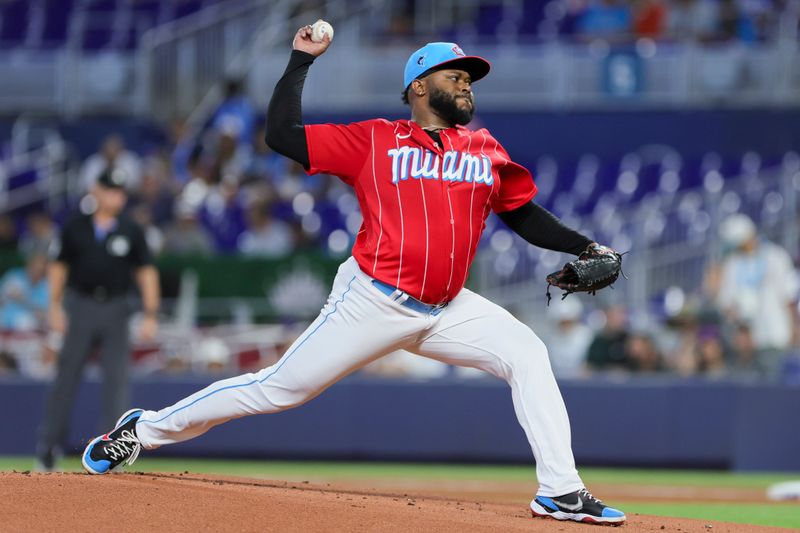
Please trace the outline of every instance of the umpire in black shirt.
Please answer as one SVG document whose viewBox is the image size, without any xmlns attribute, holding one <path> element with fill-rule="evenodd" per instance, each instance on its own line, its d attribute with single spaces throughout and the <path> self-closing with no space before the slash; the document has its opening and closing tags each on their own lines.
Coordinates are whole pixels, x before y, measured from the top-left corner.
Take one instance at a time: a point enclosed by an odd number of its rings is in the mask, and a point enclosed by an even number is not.
<svg viewBox="0 0 800 533">
<path fill-rule="evenodd" d="M 129 339 L 130 293 L 135 279 L 140 292 L 144 314 L 140 334 L 142 340 L 151 340 L 157 332 L 157 313 L 160 301 L 158 274 L 153 265 L 142 229 L 122 212 L 127 200 L 125 189 L 126 176 L 123 170 L 108 168 L 98 179 L 91 192 L 96 205 L 92 214 L 79 214 L 68 221 L 62 231 L 58 253 L 49 268 L 50 298 L 49 316 L 51 329 L 65 335 L 58 361 L 57 375 L 47 398 L 45 416 L 40 430 L 37 448 L 37 467 L 41 470 L 53 470 L 68 430 L 72 407 L 86 361 L 95 346 L 99 347 L 100 361 L 104 377 L 101 406 L 103 427 L 113 427 L 117 417 L 129 405 L 129 386 L 128 382 L 130 351 Z"/>
</svg>

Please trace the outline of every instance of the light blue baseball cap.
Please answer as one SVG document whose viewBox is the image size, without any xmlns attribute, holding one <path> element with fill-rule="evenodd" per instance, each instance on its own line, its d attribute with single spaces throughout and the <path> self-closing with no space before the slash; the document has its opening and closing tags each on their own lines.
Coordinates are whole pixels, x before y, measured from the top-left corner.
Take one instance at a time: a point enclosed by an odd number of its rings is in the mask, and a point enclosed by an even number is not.
<svg viewBox="0 0 800 533">
<path fill-rule="evenodd" d="M 418 78 L 429 71 L 451 68 L 463 70 L 469 73 L 473 82 L 485 77 L 490 69 L 490 63 L 482 57 L 465 55 L 463 51 L 456 43 L 444 42 L 436 42 L 427 44 L 410 55 L 404 70 L 404 88 L 407 89 L 414 79 Z"/>
</svg>

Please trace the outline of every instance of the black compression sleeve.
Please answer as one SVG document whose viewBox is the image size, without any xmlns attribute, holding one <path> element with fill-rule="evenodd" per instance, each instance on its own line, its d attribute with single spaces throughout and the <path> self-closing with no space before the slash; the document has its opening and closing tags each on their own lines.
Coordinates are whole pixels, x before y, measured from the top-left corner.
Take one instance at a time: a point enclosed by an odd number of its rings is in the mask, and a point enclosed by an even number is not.
<svg viewBox="0 0 800 533">
<path fill-rule="evenodd" d="M 537 204 L 530 202 L 514 210 L 497 214 L 507 226 L 531 244 L 546 249 L 578 255 L 588 247 L 593 241 L 578 232 L 563 225 L 556 216 Z"/>
<path fill-rule="evenodd" d="M 272 150 L 300 163 L 308 170 L 309 164 L 308 145 L 302 121 L 302 112 L 301 101 L 303 88 L 308 69 L 316 57 L 305 52 L 293 50 L 289 62 L 283 75 L 277 83 L 268 107 L 265 142 Z"/>
</svg>

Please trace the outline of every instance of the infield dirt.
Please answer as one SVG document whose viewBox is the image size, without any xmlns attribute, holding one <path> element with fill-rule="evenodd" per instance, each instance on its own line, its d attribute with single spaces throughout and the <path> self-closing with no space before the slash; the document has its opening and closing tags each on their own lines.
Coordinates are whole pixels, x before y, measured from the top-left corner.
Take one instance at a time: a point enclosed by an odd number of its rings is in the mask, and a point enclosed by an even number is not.
<svg viewBox="0 0 800 533">
<path fill-rule="evenodd" d="M 531 518 L 524 504 L 499 497 L 495 490 L 487 490 L 486 498 L 472 492 L 462 500 L 458 490 L 434 489 L 417 491 L 385 486 L 367 489 L 341 485 L 335 486 L 296 482 L 278 482 L 255 479 L 183 474 L 122 473 L 103 476 L 69 473 L 37 474 L 0 472 L 0 531 L 70 532 L 75 531 L 145 531 L 194 532 L 198 531 L 339 532 L 507 532 L 516 531 L 541 532 L 642 531 L 738 533 L 786 532 L 780 528 L 629 514 L 627 524 L 617 529 Z"/>
</svg>

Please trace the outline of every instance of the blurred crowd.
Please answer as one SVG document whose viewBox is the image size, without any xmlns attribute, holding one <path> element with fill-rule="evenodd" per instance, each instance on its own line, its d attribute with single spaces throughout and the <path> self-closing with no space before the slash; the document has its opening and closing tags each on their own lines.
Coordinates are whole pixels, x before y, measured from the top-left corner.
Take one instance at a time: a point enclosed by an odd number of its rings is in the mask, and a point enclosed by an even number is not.
<svg viewBox="0 0 800 533">
<path fill-rule="evenodd" d="M 263 114 L 255 109 L 244 94 L 239 81 L 229 81 L 226 87 L 226 96 L 199 138 L 188 134 L 183 123 L 173 124 L 171 144 L 144 162 L 139 161 L 122 147 L 118 138 L 109 138 L 99 153 L 87 160 L 81 172 L 81 184 L 87 188 L 102 164 L 124 164 L 130 168 L 129 172 L 141 178 L 133 182 L 129 201 L 134 218 L 147 229 L 148 242 L 155 254 L 166 253 L 177 255 L 239 254 L 260 257 L 282 257 L 290 251 L 318 246 L 331 230 L 322 227 L 325 222 L 314 209 L 316 202 L 336 203 L 343 195 L 353 197 L 345 186 L 325 177 L 306 175 L 302 167 L 272 152 L 264 143 Z M 91 166 L 92 158 L 103 159 L 101 164 Z M 348 203 L 354 211 L 355 201 Z"/>
<path fill-rule="evenodd" d="M 553 0 L 546 2 L 535 0 L 525 0 L 517 3 L 485 2 L 478 1 L 452 5 L 454 26 L 447 36 L 457 39 L 462 36 L 491 38 L 526 37 L 545 39 L 579 40 L 602 39 L 617 43 L 624 43 L 639 38 L 648 38 L 661 41 L 691 41 L 704 43 L 733 42 L 762 42 L 775 40 L 781 30 L 781 19 L 784 14 L 796 23 L 800 6 L 793 0 Z M 430 7 L 419 1 L 395 1 L 393 14 L 388 30 L 391 40 L 402 40 L 419 33 L 418 21 L 420 13 L 429 13 Z"/>
<path fill-rule="evenodd" d="M 596 0 L 588 1 L 567 2 L 572 8 L 568 13 L 573 20 L 574 32 L 578 37 L 619 39 L 629 36 L 662 40 L 666 39 L 680 41 L 689 40 L 707 43 L 714 42 L 740 41 L 744 42 L 765 41 L 775 39 L 780 15 L 790 2 L 782 0 Z"/>
<path fill-rule="evenodd" d="M 339 216 L 324 219 L 314 208 L 321 201 L 341 208 L 342 213 L 354 214 L 357 206 L 355 198 L 346 186 L 325 176 L 307 176 L 301 166 L 274 153 L 264 144 L 263 113 L 255 109 L 245 96 L 239 81 L 230 81 L 226 88 L 226 97 L 200 135 L 189 135 L 183 123 L 173 124 L 169 141 L 144 157 L 128 149 L 120 135 L 113 134 L 104 139 L 96 152 L 84 160 L 72 188 L 79 196 L 86 195 L 102 171 L 108 167 L 121 168 L 127 175 L 128 208 L 135 220 L 145 227 L 148 242 L 154 254 L 188 255 L 235 254 L 259 257 L 282 257 L 290 251 L 326 245 L 321 241 L 340 225 Z M 46 213 L 34 213 L 21 223 L 8 215 L 0 215 L 0 248 L 27 251 L 26 241 L 54 228 Z M 359 227 L 360 219 L 356 216 L 346 220 L 348 227 Z M 341 254 L 348 246 L 338 242 L 333 251 Z M 54 217 L 64 220 L 65 212 Z"/>
</svg>

